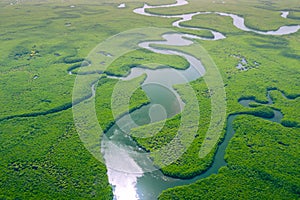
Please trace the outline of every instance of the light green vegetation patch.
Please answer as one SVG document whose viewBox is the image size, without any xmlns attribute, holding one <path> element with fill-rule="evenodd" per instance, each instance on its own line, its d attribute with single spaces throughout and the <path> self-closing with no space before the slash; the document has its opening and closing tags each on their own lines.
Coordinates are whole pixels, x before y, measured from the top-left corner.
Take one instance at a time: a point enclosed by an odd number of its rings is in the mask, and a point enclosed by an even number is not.
<svg viewBox="0 0 300 200">
<path fill-rule="evenodd" d="M 130 68 L 137 67 L 141 67 L 155 69 L 165 67 L 171 67 L 177 69 L 185 69 L 189 67 L 189 63 L 183 58 L 179 56 L 173 55 L 169 55 L 157 54 L 145 49 L 141 49 L 129 53 L 114 61 L 109 67 L 106 71 L 106 73 L 111 74 L 118 76 L 125 75 L 130 71 Z"/>
<path fill-rule="evenodd" d="M 211 39 L 215 37 L 214 36 L 211 32 L 210 30 L 204 30 L 206 29 L 200 30 L 196 30 L 186 29 L 178 28 L 174 27 L 173 29 L 181 33 L 187 34 L 191 34 L 196 35 L 200 37 Z"/>
<path fill-rule="evenodd" d="M 271 95 L 274 101 L 275 105 L 276 107 L 276 105 L 280 106 L 281 109 L 279 110 L 285 114 L 283 120 L 282 118 L 282 123 L 284 126 L 291 127 L 300 127 L 300 113 L 298 112 L 294 112 L 300 110 L 300 99 L 299 97 L 295 99 L 290 100 L 283 96 L 280 92 L 276 91 L 272 91 Z"/>
<path fill-rule="evenodd" d="M 300 10 L 292 10 L 294 11 L 290 11 L 288 17 L 288 18 L 295 19 L 299 21 L 300 19 Z"/>
<path fill-rule="evenodd" d="M 243 34 L 243 31 L 240 30 L 234 27 L 232 24 L 231 18 L 217 15 L 215 14 L 207 14 L 203 15 L 198 15 L 194 16 L 192 21 L 181 23 L 182 26 L 191 27 L 204 28 L 217 31 L 222 33 L 226 36 L 230 34 L 233 35 L 238 35 Z"/>
</svg>

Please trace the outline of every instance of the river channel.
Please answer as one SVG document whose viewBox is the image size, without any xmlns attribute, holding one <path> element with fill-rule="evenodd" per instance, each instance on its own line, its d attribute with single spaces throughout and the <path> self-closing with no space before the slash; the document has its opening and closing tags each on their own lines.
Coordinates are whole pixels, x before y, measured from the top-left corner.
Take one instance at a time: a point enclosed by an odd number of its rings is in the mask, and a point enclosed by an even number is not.
<svg viewBox="0 0 300 200">
<path fill-rule="evenodd" d="M 205 172 L 198 176 L 187 180 L 171 178 L 163 175 L 161 171 L 153 166 L 151 159 L 146 156 L 141 156 L 143 151 L 132 139 L 129 134 L 131 129 L 138 126 L 160 121 L 173 116 L 181 112 L 185 106 L 178 93 L 173 89 L 173 85 L 185 83 L 195 80 L 205 75 L 205 68 L 199 60 L 192 56 L 178 51 L 172 50 L 157 49 L 152 46 L 159 44 L 173 46 L 186 46 L 193 43 L 192 39 L 215 40 L 219 40 L 227 38 L 223 34 L 212 30 L 213 38 L 204 38 L 194 35 L 189 34 L 171 33 L 162 35 L 163 41 L 149 41 L 140 43 L 139 47 L 144 48 L 156 53 L 171 55 L 178 55 L 183 57 L 190 63 L 190 67 L 185 70 L 178 70 L 170 68 L 166 68 L 153 70 L 138 67 L 132 68 L 130 74 L 126 77 L 117 77 L 109 76 L 109 78 L 116 78 L 124 80 L 130 80 L 147 73 L 147 77 L 143 83 L 142 88 L 152 102 L 122 117 L 105 133 L 107 137 L 103 137 L 101 149 L 108 171 L 109 182 L 113 187 L 114 195 L 115 199 L 119 200 L 128 199 L 132 200 L 136 199 L 151 200 L 156 199 L 163 190 L 176 186 L 189 184 L 201 179 L 217 173 L 221 166 L 227 166 L 224 157 L 227 146 L 234 133 L 232 124 L 234 119 L 241 114 L 230 115 L 227 119 L 226 125 L 227 129 L 224 140 L 219 146 L 217 150 L 211 167 Z M 182 6 L 189 3 L 184 0 L 178 0 L 175 4 L 155 6 L 151 6 L 146 4 L 141 8 L 134 9 L 134 13 L 151 17 L 177 18 L 178 20 L 173 23 L 175 27 L 201 30 L 201 28 L 183 27 L 180 23 L 191 20 L 193 16 L 204 14 L 215 14 L 226 17 L 231 17 L 233 21 L 234 26 L 244 31 L 249 31 L 264 35 L 281 35 L 290 34 L 296 32 L 300 29 L 300 25 L 292 26 L 282 26 L 278 30 L 265 32 L 251 29 L 245 26 L 244 19 L 238 15 L 218 12 L 201 12 L 178 15 L 159 15 L 148 13 L 147 9 L 167 7 Z M 267 120 L 280 123 L 283 116 L 280 111 L 273 110 L 274 114 L 273 118 Z M 253 100 L 241 100 L 239 103 L 247 108 Z M 269 104 L 273 103 L 268 90 L 268 96 Z"/>
</svg>

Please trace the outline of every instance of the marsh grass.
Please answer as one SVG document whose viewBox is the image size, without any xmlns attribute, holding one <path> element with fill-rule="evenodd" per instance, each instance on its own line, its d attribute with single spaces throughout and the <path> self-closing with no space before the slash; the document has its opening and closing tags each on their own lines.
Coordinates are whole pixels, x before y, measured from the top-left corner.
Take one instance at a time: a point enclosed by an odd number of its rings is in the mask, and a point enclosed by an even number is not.
<svg viewBox="0 0 300 200">
<path fill-rule="evenodd" d="M 277 91 L 270 92 L 274 101 L 272 108 L 279 110 L 285 115 L 281 123 L 287 127 L 255 117 L 249 116 L 239 117 L 234 123 L 236 133 L 226 151 L 226 160 L 230 164 L 217 174 L 191 185 L 166 190 L 159 199 L 190 198 L 230 199 L 247 198 L 267 199 L 294 198 L 299 197 L 299 127 L 299 96 L 300 92 L 299 77 L 300 72 L 299 65 L 299 32 L 285 36 L 266 36 L 240 31 L 231 24 L 231 19 L 214 15 L 200 15 L 183 25 L 209 28 L 222 32 L 228 37 L 223 41 L 198 41 L 209 53 L 218 67 L 223 78 L 227 95 L 227 114 L 251 112 L 253 108 L 245 108 L 238 103 L 238 99 L 251 97 L 260 102 L 267 102 L 266 93 L 269 88 L 276 88 L 292 99 L 286 99 Z M 77 0 L 63 3 L 59 1 L 44 2 L 24 1 L 20 4 L 10 5 L 8 1 L 0 1 L 0 118 L 18 115 L 43 112 L 71 103 L 73 86 L 76 75 L 68 75 L 68 70 L 75 70 L 74 66 L 79 64 L 97 44 L 109 37 L 126 30 L 150 26 L 170 28 L 174 19 L 140 16 L 133 13 L 131 9 L 144 5 L 140 2 L 124 1 L 98 2 Z M 75 130 L 71 110 L 41 116 L 3 120 L 0 124 L 1 155 L 0 160 L 0 198 L 41 199 L 112 199 L 112 189 L 108 183 L 105 166 L 92 157 L 82 144 Z M 267 1 L 239 1 L 229 0 L 223 5 L 219 0 L 214 3 L 203 0 L 190 0 L 190 4 L 183 7 L 149 10 L 154 13 L 167 14 L 202 11 L 215 11 L 233 13 L 244 17 L 247 26 L 260 30 L 274 30 L 283 25 L 299 24 L 299 10 L 294 9 L 299 5 L 297 0 L 271 2 Z M 190 84 L 195 90 L 200 103 L 201 114 L 199 131 L 194 135 L 195 139 L 191 146 L 182 157 L 169 166 L 162 169 L 164 174 L 183 178 L 195 176 L 208 168 L 211 164 L 216 147 L 206 158 L 200 159 L 198 155 L 210 118 L 210 100 L 205 83 L 200 79 Z M 158 62 L 177 68 L 186 68 L 186 61 L 177 57 L 167 57 L 143 51 L 136 51 L 116 61 L 109 69 L 113 74 L 127 74 L 130 67 L 141 64 L 137 58 L 141 57 L 145 60 Z M 104 129 L 110 126 L 113 122 L 109 99 L 115 80 L 103 79 L 98 86 L 96 101 L 99 121 Z M 176 133 L 180 115 L 168 120 L 165 127 L 154 137 L 147 139 L 136 139 L 146 150 L 151 151 L 168 142 Z M 143 91 L 138 89 L 131 100 L 131 110 L 149 101 Z M 259 63 L 259 65 L 246 71 L 235 69 L 239 60 L 235 55 L 246 58 L 249 64 Z M 180 29 L 180 31 L 211 37 L 209 31 L 193 31 Z M 291 10 L 288 20 L 280 17 L 280 10 Z M 125 9 L 117 9 L 118 4 L 125 2 L 127 6 Z M 162 4 L 157 0 L 146 1 L 152 4 Z M 169 0 L 163 3 L 173 3 Z"/>
</svg>

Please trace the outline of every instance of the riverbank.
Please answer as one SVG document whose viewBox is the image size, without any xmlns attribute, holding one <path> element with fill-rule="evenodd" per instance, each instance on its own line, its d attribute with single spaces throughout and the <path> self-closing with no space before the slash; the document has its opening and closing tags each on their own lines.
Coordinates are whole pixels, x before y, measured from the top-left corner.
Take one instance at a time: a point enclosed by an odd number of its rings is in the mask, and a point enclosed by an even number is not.
<svg viewBox="0 0 300 200">
<path fill-rule="evenodd" d="M 11 116 L 16 117 L 0 121 L 1 152 L 0 197 L 8 199 L 15 198 L 53 199 L 58 198 L 113 199 L 112 188 L 108 181 L 106 166 L 94 158 L 84 147 L 76 131 L 70 110 L 58 111 L 72 101 L 72 92 L 76 74 L 70 75 L 66 72 L 74 63 L 66 64 L 63 59 L 71 56 L 74 60 L 65 60 L 69 63 L 83 58 L 100 42 L 111 36 L 130 29 L 152 26 L 169 27 L 178 19 L 141 16 L 131 12 L 135 8 L 144 6 L 141 2 L 126 2 L 126 8 L 119 9 L 120 2 L 106 2 L 77 0 L 73 2 L 45 2 L 38 4 L 33 1 L 20 1 L 13 6 L 6 2 L 0 2 L 1 30 L 0 86 L 1 119 Z M 181 25 L 193 24 L 194 27 L 210 28 L 225 35 L 227 39 L 211 41 L 213 34 L 208 30 L 192 30 L 173 27 L 178 30 L 211 40 L 197 40 L 209 53 L 218 67 L 223 78 L 227 94 L 227 113 L 246 112 L 256 108 L 246 108 L 238 103 L 238 99 L 251 97 L 260 102 L 267 102 L 266 94 L 267 88 L 276 88 L 280 91 L 271 91 L 274 104 L 266 107 L 281 111 L 284 115 L 281 123 L 294 126 L 287 127 L 248 115 L 237 117 L 233 123 L 235 134 L 229 143 L 225 156 L 228 166 L 220 169 L 218 174 L 189 185 L 168 190 L 163 193 L 160 198 L 178 198 L 235 199 L 240 198 L 281 199 L 285 197 L 291 199 L 299 197 L 299 144 L 299 129 L 294 125 L 300 123 L 299 98 L 289 100 L 282 96 L 281 91 L 288 97 L 296 97 L 300 95 L 299 80 L 299 67 L 298 44 L 299 32 L 284 36 L 269 36 L 248 32 L 244 32 L 232 25 L 231 18 L 212 14 L 194 16 L 192 21 L 182 23 Z M 148 9 L 159 14 L 179 14 L 184 9 L 188 13 L 203 11 L 230 13 L 245 17 L 245 25 L 249 28 L 262 31 L 277 30 L 280 26 L 299 24 L 299 12 L 295 11 L 296 2 L 277 1 L 272 4 L 251 2 L 227 3 L 200 0 L 191 2 L 183 7 Z M 199 80 L 191 83 L 199 96 L 201 120 L 200 132 L 194 135 L 198 144 L 186 152 L 190 159 L 197 159 L 203 135 L 207 128 L 210 117 L 210 95 L 214 92 L 208 90 L 204 83 Z M 176 186 L 164 184 L 175 180 L 168 177 L 157 182 L 149 182 L 139 191 L 151 195 L 153 190 L 165 189 Z M 245 58 L 249 66 L 255 66 L 246 71 L 235 69 L 241 58 Z M 281 11 L 291 11 L 286 19 L 280 16 Z M 185 159 L 177 160 L 176 165 L 183 166 Z M 195 165 L 207 167 L 205 162 L 200 161 Z M 151 0 L 148 4 L 162 4 L 157 0 Z M 186 172 L 195 166 L 186 164 Z M 32 112 L 36 117 L 24 116 Z M 91 84 L 86 91 L 91 92 Z M 161 172 L 157 171 L 157 176 L 161 176 Z M 79 68 L 71 70 L 75 73 Z M 99 70 L 95 74 L 103 73 Z M 46 114 L 52 110 L 56 112 Z M 172 136 L 173 130 L 168 134 Z"/>
</svg>

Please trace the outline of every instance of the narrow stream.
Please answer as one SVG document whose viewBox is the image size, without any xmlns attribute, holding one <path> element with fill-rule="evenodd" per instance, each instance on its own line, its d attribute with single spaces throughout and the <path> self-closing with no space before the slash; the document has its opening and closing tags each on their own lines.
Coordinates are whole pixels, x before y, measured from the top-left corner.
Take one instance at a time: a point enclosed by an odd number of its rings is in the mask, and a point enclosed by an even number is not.
<svg viewBox="0 0 300 200">
<path fill-rule="evenodd" d="M 191 39 L 214 40 L 218 40 L 227 38 L 221 33 L 210 30 L 214 37 L 212 38 L 203 38 L 195 35 L 187 34 L 162 34 L 164 41 L 141 42 L 139 46 L 156 53 L 171 55 L 178 55 L 183 57 L 190 63 L 190 67 L 185 70 L 178 70 L 170 68 L 158 69 L 154 70 L 136 67 L 132 69 L 128 76 L 122 78 L 110 76 L 109 78 L 116 78 L 124 80 L 129 80 L 137 77 L 145 73 L 148 76 L 142 86 L 143 89 L 151 100 L 151 104 L 145 106 L 121 118 L 106 133 L 106 137 L 102 141 L 102 151 L 108 170 L 109 182 L 113 185 L 115 199 L 119 200 L 128 199 L 132 200 L 136 199 L 151 200 L 155 199 L 165 189 L 181 185 L 189 184 L 201 179 L 217 173 L 220 167 L 227 165 L 224 157 L 228 144 L 234 133 L 232 124 L 235 118 L 242 114 L 234 114 L 229 116 L 227 120 L 227 130 L 224 140 L 219 146 L 217 150 L 211 167 L 205 172 L 200 175 L 188 180 L 177 179 L 165 176 L 162 172 L 154 167 L 151 160 L 146 156 L 142 156 L 143 150 L 133 141 L 129 135 L 130 130 L 138 125 L 142 125 L 163 120 L 181 112 L 184 107 L 184 104 L 179 96 L 172 86 L 175 84 L 186 83 L 199 78 L 205 74 L 205 69 L 199 60 L 190 55 L 172 50 L 157 49 L 151 46 L 154 44 L 162 44 L 172 46 L 186 46 L 193 43 Z M 146 4 L 141 8 L 134 9 L 135 13 L 147 16 L 170 18 L 181 18 L 174 22 L 173 26 L 180 28 L 185 28 L 197 30 L 204 30 L 200 28 L 183 27 L 179 23 L 191 20 L 193 16 L 203 14 L 211 14 L 211 12 L 201 12 L 178 15 L 157 15 L 146 12 L 146 9 L 180 6 L 188 4 L 186 0 L 177 0 L 177 3 L 168 5 L 152 6 Z M 234 26 L 244 31 L 249 31 L 265 35 L 281 35 L 290 34 L 296 32 L 300 29 L 300 25 L 292 26 L 284 26 L 275 31 L 270 31 L 264 32 L 251 29 L 245 26 L 244 19 L 237 15 L 218 12 L 212 13 L 222 16 L 232 17 Z M 267 120 L 280 123 L 283 116 L 281 112 L 277 110 L 273 110 L 274 114 L 273 118 Z M 249 99 L 238 101 L 242 106 L 250 108 L 249 104 L 255 101 Z M 270 90 L 267 96 L 269 105 L 273 103 L 270 97 Z"/>
<path fill-rule="evenodd" d="M 214 157 L 212 165 L 208 170 L 200 175 L 188 180 L 177 179 L 165 176 L 162 172 L 154 167 L 151 160 L 146 156 L 142 156 L 144 151 L 133 141 L 129 135 L 130 130 L 137 125 L 142 125 L 170 118 L 183 110 L 184 104 L 177 92 L 171 87 L 175 84 L 186 83 L 197 79 L 205 75 L 205 69 L 199 60 L 190 55 L 172 50 L 162 49 L 156 49 L 150 45 L 159 44 L 174 46 L 186 46 L 192 44 L 192 39 L 211 40 L 218 40 L 227 38 L 223 34 L 212 30 L 213 38 L 205 38 L 190 34 L 166 34 L 162 35 L 164 41 L 159 41 L 143 42 L 138 45 L 141 47 L 157 53 L 171 55 L 178 55 L 183 57 L 190 63 L 190 67 L 185 70 L 178 70 L 170 68 L 152 70 L 137 67 L 132 69 L 129 75 L 119 79 L 129 80 L 146 73 L 147 77 L 142 86 L 142 88 L 151 100 L 151 104 L 145 106 L 121 118 L 106 133 L 106 137 L 102 141 L 101 150 L 107 166 L 109 181 L 114 188 L 114 195 L 116 200 L 128 199 L 132 200 L 136 199 L 151 200 L 155 199 L 165 189 L 177 186 L 193 183 L 197 180 L 216 174 L 221 167 L 226 165 L 224 157 L 227 146 L 234 134 L 232 123 L 239 114 L 230 115 L 227 119 L 227 129 L 224 140 L 219 146 Z M 179 23 L 191 20 L 193 16 L 203 14 L 211 14 L 211 12 L 200 12 L 187 14 L 166 16 L 147 13 L 145 9 L 150 9 L 167 7 L 182 6 L 189 3 L 184 0 L 177 0 L 177 3 L 168 5 L 152 6 L 145 4 L 143 8 L 134 9 L 134 12 L 138 14 L 155 17 L 176 18 L 180 18 L 172 24 L 179 28 L 187 28 L 197 30 L 203 30 L 200 28 L 183 27 Z M 243 18 L 233 14 L 221 13 L 215 12 L 214 14 L 231 17 L 233 20 L 233 25 L 242 30 L 249 31 L 265 35 L 282 35 L 294 33 L 300 29 L 300 25 L 292 26 L 284 26 L 275 31 L 266 31 L 268 32 L 257 31 L 246 27 Z M 10 116 L 0 119 L 0 121 L 25 117 L 35 117 L 59 112 L 71 108 L 95 95 L 95 83 L 91 85 L 93 93 L 78 100 L 43 112 L 30 113 Z M 275 122 L 280 123 L 283 116 L 281 112 L 274 109 L 274 117 L 268 120 Z M 247 108 L 253 101 L 249 99 L 238 102 Z M 273 103 L 270 97 L 270 90 L 267 95 L 270 105 Z M 282 11 L 282 17 L 287 17 L 288 13 Z M 72 74 L 71 70 L 67 72 Z"/>
<path fill-rule="evenodd" d="M 232 124 L 234 120 L 239 114 L 230 115 L 227 120 L 227 130 L 224 140 L 219 146 L 217 150 L 211 167 L 205 172 L 200 175 L 188 180 L 177 179 L 165 176 L 159 170 L 154 167 L 151 160 L 146 156 L 141 156 L 144 151 L 133 141 L 129 135 L 130 130 L 137 125 L 142 125 L 170 118 L 183 110 L 184 104 L 177 92 L 171 87 L 175 84 L 186 83 L 197 79 L 205 75 L 205 69 L 199 60 L 190 55 L 172 50 L 156 49 L 150 45 L 159 44 L 174 46 L 186 46 L 192 44 L 192 39 L 211 40 L 218 40 L 227 38 L 223 34 L 212 30 L 213 38 L 205 38 L 190 34 L 164 34 L 162 36 L 165 41 L 159 41 L 143 42 L 138 45 L 141 47 L 157 53 L 171 55 L 178 55 L 183 57 L 190 63 L 190 67 L 185 70 L 178 70 L 170 68 L 152 70 L 137 67 L 132 69 L 129 75 L 119 79 L 129 80 L 146 73 L 148 77 L 143 84 L 142 88 L 151 100 L 151 104 L 147 105 L 120 119 L 106 133 L 107 138 L 102 141 L 102 151 L 108 170 L 109 181 L 114 188 L 114 195 L 117 200 L 128 199 L 132 200 L 137 199 L 153 200 L 165 189 L 181 185 L 189 184 L 218 172 L 219 168 L 226 165 L 224 157 L 227 146 L 234 133 Z M 181 6 L 188 4 L 186 0 L 177 0 L 177 3 L 168 5 L 152 6 L 145 4 L 143 8 L 134 9 L 135 13 L 148 16 L 171 18 L 181 18 L 174 22 L 173 26 L 180 28 L 187 28 L 197 30 L 203 30 L 200 28 L 193 28 L 181 26 L 180 23 L 191 20 L 193 16 L 203 14 L 211 14 L 211 12 L 200 12 L 188 14 L 166 16 L 147 13 L 145 9 Z M 214 14 L 231 17 L 233 20 L 233 25 L 242 30 L 249 31 L 265 35 L 282 35 L 294 33 L 300 29 L 300 25 L 280 27 L 277 31 L 266 31 L 268 32 L 257 31 L 246 27 L 243 18 L 233 14 L 221 13 L 215 12 Z M 17 118 L 34 117 L 56 113 L 69 109 L 95 95 L 95 83 L 91 85 L 93 93 L 73 102 L 42 112 L 30 113 L 4 117 L 0 121 Z M 274 117 L 268 120 L 275 122 L 280 123 L 283 116 L 281 112 L 273 109 Z M 242 100 L 238 103 L 248 108 L 253 100 Z M 273 103 L 270 97 L 270 90 L 267 95 L 269 105 Z M 282 12 L 282 17 L 287 17 L 288 12 Z M 68 71 L 72 75 L 72 70 Z"/>
<path fill-rule="evenodd" d="M 244 31 L 254 32 L 258 34 L 267 35 L 286 35 L 291 34 L 296 32 L 300 29 L 300 25 L 283 26 L 277 29 L 278 30 L 264 31 L 260 31 L 249 28 L 245 25 L 245 21 L 244 18 L 235 14 L 232 14 L 220 12 L 197 12 L 185 14 L 175 15 L 166 15 L 152 14 L 147 12 L 146 9 L 163 8 L 179 6 L 181 6 L 189 3 L 185 0 L 177 0 L 177 3 L 169 5 L 154 6 L 150 6 L 146 4 L 141 8 L 138 8 L 133 11 L 134 12 L 141 15 L 148 16 L 156 17 L 171 18 L 182 18 L 171 24 L 175 27 L 196 30 L 209 30 L 214 36 L 214 40 L 224 39 L 225 37 L 223 34 L 218 32 L 207 29 L 201 28 L 195 28 L 191 27 L 181 26 L 180 23 L 192 20 L 193 17 L 197 15 L 212 14 L 218 14 L 216 15 L 231 17 L 233 21 L 233 25 L 237 28 Z M 288 13 L 290 12 L 281 12 L 283 18 L 287 18 Z M 203 38 L 201 39 L 205 39 L 207 38 Z"/>
</svg>

